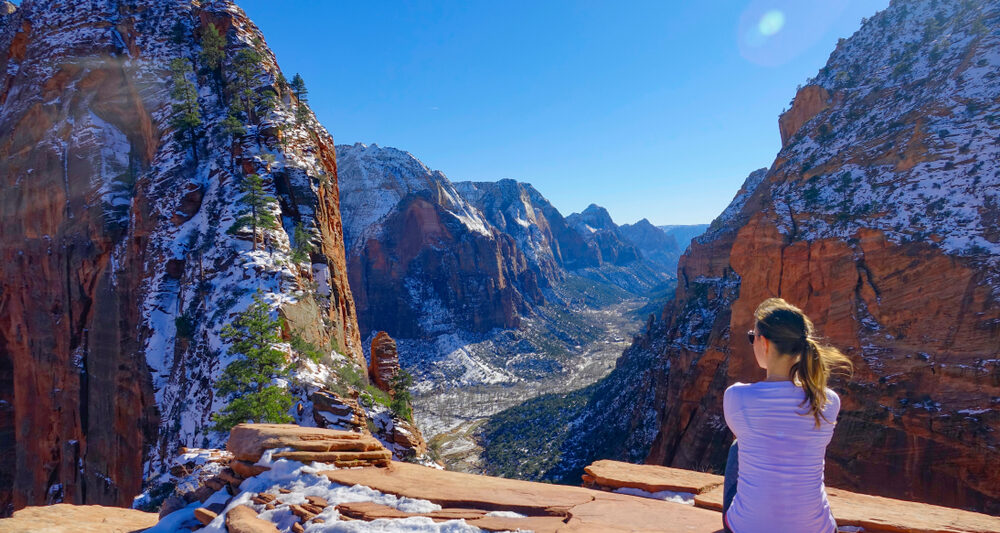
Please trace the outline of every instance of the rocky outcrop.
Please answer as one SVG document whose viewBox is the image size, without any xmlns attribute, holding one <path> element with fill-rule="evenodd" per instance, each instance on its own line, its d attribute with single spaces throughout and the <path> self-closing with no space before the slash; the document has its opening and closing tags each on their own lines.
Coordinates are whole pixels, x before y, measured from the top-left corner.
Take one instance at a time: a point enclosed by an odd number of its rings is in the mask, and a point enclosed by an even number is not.
<svg viewBox="0 0 1000 533">
<path fill-rule="evenodd" d="M 390 391 L 393 379 L 400 370 L 398 352 L 396 343 L 385 331 L 380 331 L 373 339 L 371 344 L 369 368 L 368 372 L 371 380 L 375 385 L 384 391 Z"/>
<path fill-rule="evenodd" d="M 288 424 L 240 424 L 232 429 L 227 444 L 227 451 L 233 454 L 236 460 L 256 463 L 266 451 L 279 448 L 290 448 L 290 451 L 278 451 L 271 456 L 276 459 L 285 458 L 305 463 L 316 461 L 341 466 L 355 466 L 386 465 L 391 458 L 389 452 L 374 438 L 358 433 L 316 428 L 311 428 Z"/>
<path fill-rule="evenodd" d="M 643 457 L 652 464 L 721 471 L 731 437 L 722 417 L 722 391 L 735 381 L 758 381 L 762 376 L 741 333 L 752 327 L 752 310 L 765 298 L 778 295 L 800 306 L 815 322 L 820 334 L 849 355 L 857 368 L 852 379 L 832 381 L 843 402 L 837 428 L 826 455 L 828 486 L 993 513 L 1000 512 L 1000 472 L 988 466 L 999 462 L 1000 366 L 996 356 L 1000 340 L 1000 244 L 994 228 L 1000 209 L 991 192 L 1000 188 L 997 145 L 991 141 L 1000 132 L 992 114 L 999 94 L 995 80 L 1000 40 L 988 30 L 1000 17 L 997 3 L 897 2 L 868 20 L 854 36 L 842 43 L 810 85 L 821 87 L 832 95 L 827 109 L 804 112 L 790 125 L 801 122 L 768 171 L 752 175 L 730 206 L 679 260 L 677 295 L 654 326 L 625 353 L 605 388 L 636 401 L 622 413 L 597 402 L 583 427 L 626 426 L 630 433 L 602 446 L 613 457 Z"/>
<path fill-rule="evenodd" d="M 211 415 L 223 406 L 212 385 L 229 358 L 220 331 L 231 315 L 245 308 L 258 287 L 289 326 L 317 346 L 327 346 L 360 363 L 364 362 L 346 272 L 332 138 L 311 116 L 295 121 L 295 98 L 278 80 L 278 67 L 258 30 L 232 2 L 139 1 L 122 4 L 34 1 L 0 19 L 0 281 L 0 515 L 19 507 L 60 501 L 128 505 L 140 489 L 145 474 L 161 473 L 179 446 L 218 442 L 220 436 L 208 430 Z M 218 75 L 190 75 L 197 88 L 202 125 L 193 148 L 181 144 L 172 123 L 170 60 L 187 57 L 199 73 L 198 39 L 209 22 L 224 30 L 227 57 Z M 223 85 L 233 78 L 232 57 L 253 46 L 261 56 L 254 89 L 277 94 L 275 109 L 258 120 L 245 119 L 246 136 L 218 135 L 229 110 Z M 252 251 L 248 233 L 234 223 L 245 209 L 239 188 L 246 173 L 259 173 L 267 193 L 277 198 L 271 213 L 286 224 L 264 232 L 265 250 Z M 304 262 L 291 261 L 291 233 L 301 223 L 313 245 Z"/>
<path fill-rule="evenodd" d="M 828 108 L 830 104 L 830 94 L 824 87 L 817 85 L 808 85 L 799 89 L 794 98 L 790 109 L 779 116 L 779 129 L 783 147 L 788 144 L 789 139 L 799 131 L 802 126 L 818 114 Z"/>
<path fill-rule="evenodd" d="M 228 511 L 226 515 L 225 523 L 228 533 L 278 533 L 278 529 L 272 522 L 258 518 L 258 513 L 250 507 L 245 505 L 240 505 Z"/>
<path fill-rule="evenodd" d="M 371 331 L 383 330 L 396 338 L 423 338 L 460 329 L 476 332 L 517 327 L 521 316 L 530 312 L 530 305 L 543 302 L 537 275 L 528 267 L 526 259 L 511 237 L 495 230 L 483 219 L 481 213 L 462 198 L 442 173 L 430 170 L 410 154 L 391 148 L 357 144 L 352 146 L 339 146 L 342 207 L 347 215 L 348 271 L 356 300 L 361 331 L 366 338 Z"/>
</svg>

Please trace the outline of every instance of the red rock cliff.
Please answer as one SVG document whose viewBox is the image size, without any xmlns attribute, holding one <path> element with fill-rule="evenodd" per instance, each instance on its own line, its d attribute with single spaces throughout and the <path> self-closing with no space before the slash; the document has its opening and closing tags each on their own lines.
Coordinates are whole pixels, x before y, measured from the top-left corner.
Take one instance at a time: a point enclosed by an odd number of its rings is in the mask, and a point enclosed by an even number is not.
<svg viewBox="0 0 1000 533">
<path fill-rule="evenodd" d="M 129 505 L 148 474 L 154 474 L 179 445 L 201 445 L 219 437 L 207 431 L 211 413 L 223 405 L 214 395 L 213 382 L 227 360 L 219 331 L 232 314 L 245 308 L 257 288 L 288 320 L 289 326 L 319 345 L 329 345 L 363 363 L 351 294 L 347 282 L 332 138 L 311 116 L 294 126 L 294 97 L 276 80 L 277 64 L 252 23 L 230 2 L 131 2 L 126 4 L 36 0 L 0 18 L 0 258 L 0 516 L 22 506 L 58 502 Z M 214 89 L 199 93 L 203 129 L 196 156 L 180 145 L 171 126 L 170 60 L 181 56 L 197 62 L 197 39 L 210 22 L 227 36 L 227 58 L 251 45 L 263 55 L 258 81 L 276 91 L 279 102 L 267 122 L 247 123 L 248 135 L 233 139 L 213 133 L 226 115 L 224 96 Z M 275 214 L 304 225 L 314 244 L 310 262 L 289 262 L 291 226 L 266 231 L 264 251 L 251 252 L 247 235 L 229 230 L 240 213 L 238 183 L 246 171 L 259 173 L 269 194 L 276 195 Z M 196 86 L 213 88 L 211 76 L 193 76 Z M 226 62 L 220 71 L 223 84 L 233 72 Z M 263 147 L 280 155 L 276 160 L 263 156 Z"/>
<path fill-rule="evenodd" d="M 919 2 L 905 7 L 899 2 L 874 17 L 836 51 L 809 90 L 800 91 L 792 112 L 781 118 L 781 133 L 787 142 L 764 179 L 741 194 L 735 204 L 681 259 L 676 300 L 664 312 L 667 369 L 657 376 L 658 431 L 647 456 L 647 462 L 690 468 L 721 468 L 731 437 L 722 418 L 722 393 L 729 384 L 762 379 L 742 332 L 752 328 L 752 310 L 765 298 L 778 295 L 802 307 L 829 342 L 847 352 L 857 368 L 852 380 L 833 382 L 844 404 L 827 456 L 826 481 L 832 486 L 995 513 L 1000 512 L 1000 471 L 989 465 L 1000 464 L 1000 359 L 1000 240 L 994 228 L 1000 211 L 996 195 L 1000 182 L 995 136 L 1000 130 L 986 109 L 995 106 L 998 38 L 983 31 L 983 21 L 996 20 L 998 5 L 945 3 L 937 9 L 944 24 L 929 24 L 933 3 Z M 836 95 L 827 109 L 825 91 Z"/>
</svg>

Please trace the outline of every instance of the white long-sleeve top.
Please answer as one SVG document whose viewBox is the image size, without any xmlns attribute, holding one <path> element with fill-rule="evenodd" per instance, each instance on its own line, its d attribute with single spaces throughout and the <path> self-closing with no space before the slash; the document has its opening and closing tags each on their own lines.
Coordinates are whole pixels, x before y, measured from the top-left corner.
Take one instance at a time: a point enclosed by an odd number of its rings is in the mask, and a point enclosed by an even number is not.
<svg viewBox="0 0 1000 533">
<path fill-rule="evenodd" d="M 727 424 L 738 440 L 738 472 L 737 493 L 725 516 L 734 533 L 780 533 L 784 532 L 807 533 L 836 533 L 837 527 L 831 512 L 824 486 L 825 451 L 832 437 L 835 421 L 840 409 L 840 398 L 833 390 L 826 389 L 828 401 L 823 413 L 829 422 L 822 420 L 819 428 L 815 428 L 815 419 L 808 410 L 809 404 L 800 405 L 806 397 L 803 389 L 790 381 L 761 382 L 749 384 L 735 383 L 724 392 L 724 413 Z"/>
</svg>

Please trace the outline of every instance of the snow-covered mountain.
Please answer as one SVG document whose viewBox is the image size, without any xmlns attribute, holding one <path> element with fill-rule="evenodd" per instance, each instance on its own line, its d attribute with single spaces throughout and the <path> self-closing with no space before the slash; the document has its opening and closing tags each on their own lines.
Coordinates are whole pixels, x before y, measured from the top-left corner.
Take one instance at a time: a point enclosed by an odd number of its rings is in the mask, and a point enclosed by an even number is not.
<svg viewBox="0 0 1000 533">
<path fill-rule="evenodd" d="M 443 173 L 430 170 L 411 154 L 392 148 L 356 144 L 338 146 L 339 173 L 348 257 L 348 274 L 354 291 L 362 335 L 382 330 L 397 338 L 429 338 L 460 330 L 482 333 L 497 328 L 515 328 L 530 305 L 544 302 L 536 274 L 511 237 L 493 228 L 459 193 Z"/>
</svg>

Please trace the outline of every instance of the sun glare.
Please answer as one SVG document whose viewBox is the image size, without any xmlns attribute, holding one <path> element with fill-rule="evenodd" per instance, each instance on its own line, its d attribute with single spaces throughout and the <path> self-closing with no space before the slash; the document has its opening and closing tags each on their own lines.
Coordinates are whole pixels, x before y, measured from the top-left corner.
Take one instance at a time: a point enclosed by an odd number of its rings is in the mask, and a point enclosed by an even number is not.
<svg viewBox="0 0 1000 533">
<path fill-rule="evenodd" d="M 773 9 L 766 12 L 760 19 L 757 25 L 758 30 L 760 34 L 767 37 L 772 36 L 779 32 L 785 24 L 785 16 L 783 12 L 777 9 Z"/>
</svg>

